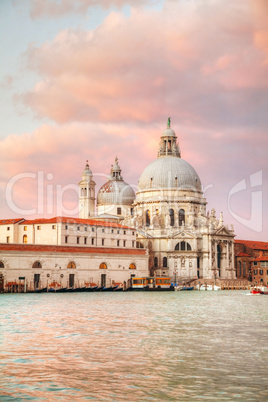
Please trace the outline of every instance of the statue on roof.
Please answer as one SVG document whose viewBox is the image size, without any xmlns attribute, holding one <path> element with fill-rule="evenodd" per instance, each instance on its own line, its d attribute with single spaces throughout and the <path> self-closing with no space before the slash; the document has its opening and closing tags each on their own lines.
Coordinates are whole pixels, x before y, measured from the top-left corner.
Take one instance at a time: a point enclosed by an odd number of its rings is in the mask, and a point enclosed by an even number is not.
<svg viewBox="0 0 268 402">
<path fill-rule="evenodd" d="M 168 116 L 167 124 L 167 128 L 170 128 L 171 120 L 170 116 L 169 118 Z"/>
</svg>

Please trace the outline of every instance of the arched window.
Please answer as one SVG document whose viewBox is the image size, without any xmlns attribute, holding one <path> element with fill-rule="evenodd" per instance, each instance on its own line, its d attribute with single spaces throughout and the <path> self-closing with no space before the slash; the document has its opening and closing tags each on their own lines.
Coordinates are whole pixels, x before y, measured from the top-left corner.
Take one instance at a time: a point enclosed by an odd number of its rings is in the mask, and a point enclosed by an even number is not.
<svg viewBox="0 0 268 402">
<path fill-rule="evenodd" d="M 217 246 L 217 267 L 220 268 L 221 266 L 221 248 L 219 244 Z"/>
<path fill-rule="evenodd" d="M 166 268 L 167 266 L 167 257 L 163 257 L 163 268 Z"/>
<path fill-rule="evenodd" d="M 157 268 L 158 266 L 158 258 L 156 257 L 154 257 L 154 267 Z"/>
<path fill-rule="evenodd" d="M 144 248 L 143 244 L 141 242 L 137 241 L 136 244 L 136 248 Z"/>
<path fill-rule="evenodd" d="M 245 279 L 246 275 L 246 262 L 243 262 L 243 276 Z"/>
<path fill-rule="evenodd" d="M 132 262 L 129 266 L 129 269 L 136 269 L 136 265 L 133 263 Z"/>
<path fill-rule="evenodd" d="M 146 226 L 150 226 L 150 211 L 148 210 L 146 210 Z"/>
<path fill-rule="evenodd" d="M 183 226 L 182 225 L 185 221 L 185 211 L 184 209 L 180 209 L 179 212 L 179 226 Z"/>
<path fill-rule="evenodd" d="M 107 264 L 103 262 L 103 263 L 100 264 L 99 269 L 107 269 Z"/>
<path fill-rule="evenodd" d="M 176 250 L 185 251 L 185 250 L 189 251 L 193 250 L 192 249 L 190 244 L 185 242 L 186 241 L 182 241 L 182 242 L 176 244 L 175 249 Z"/>
<path fill-rule="evenodd" d="M 4 264 L 1 260 L 0 263 L 0 268 L 5 268 Z"/>
<path fill-rule="evenodd" d="M 75 269 L 76 267 L 76 266 L 75 262 L 71 261 L 70 261 L 67 266 L 68 269 Z"/>
<path fill-rule="evenodd" d="M 174 210 L 173 209 L 169 209 L 170 221 L 170 226 L 174 226 Z"/>
<path fill-rule="evenodd" d="M 32 268 L 42 268 L 42 265 L 40 261 L 35 261 L 32 266 Z"/>
<path fill-rule="evenodd" d="M 28 235 L 23 235 L 23 243 L 26 244 L 27 244 L 28 241 L 27 236 Z"/>
</svg>

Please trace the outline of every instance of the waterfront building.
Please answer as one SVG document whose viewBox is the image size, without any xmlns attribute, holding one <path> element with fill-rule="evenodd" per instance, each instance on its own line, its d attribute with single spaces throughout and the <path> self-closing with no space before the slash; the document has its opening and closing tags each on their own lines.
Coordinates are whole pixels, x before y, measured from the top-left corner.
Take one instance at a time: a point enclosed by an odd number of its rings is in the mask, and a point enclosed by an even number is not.
<svg viewBox="0 0 268 402">
<path fill-rule="evenodd" d="M 235 279 L 234 256 L 234 229 L 224 225 L 222 212 L 217 219 L 215 210 L 206 211 L 207 202 L 203 195 L 202 186 L 199 176 L 193 167 L 186 161 L 181 158 L 181 153 L 176 134 L 170 126 L 170 118 L 167 127 L 163 132 L 160 141 L 157 158 L 145 168 L 138 181 L 138 190 L 135 194 L 132 188 L 123 180 L 117 157 L 111 170 L 111 174 L 107 182 L 100 189 L 97 196 L 97 216 L 120 220 L 126 225 L 137 229 L 137 247 L 147 249 L 149 254 L 149 271 L 151 275 L 165 275 L 188 281 L 196 278 L 221 279 Z M 80 204 L 82 218 L 84 213 Z"/>
<path fill-rule="evenodd" d="M 251 281 L 256 285 L 268 285 L 268 243 L 259 241 L 235 240 L 235 254 L 236 256 L 235 261 L 236 273 L 238 279 L 247 279 Z"/>
<path fill-rule="evenodd" d="M 65 285 L 88 283 L 92 281 L 98 284 L 129 281 L 132 276 L 168 276 L 180 281 L 192 281 L 198 279 L 235 279 L 234 229 L 224 224 L 222 212 L 217 218 L 215 209 L 207 210 L 207 202 L 203 193 L 201 181 L 196 171 L 188 162 L 181 158 L 181 153 L 177 137 L 168 120 L 168 124 L 161 136 L 157 158 L 146 167 L 139 177 L 137 194 L 123 179 L 122 173 L 117 157 L 111 168 L 108 179 L 95 195 L 95 181 L 87 160 L 79 185 L 79 218 L 56 217 L 51 219 L 37 219 L 33 220 L 17 219 L 0 221 L 0 284 L 15 281 L 20 277 L 33 284 L 39 283 L 46 284 L 47 278 Z M 70 262 L 75 268 L 77 274 L 70 274 Z"/>
</svg>

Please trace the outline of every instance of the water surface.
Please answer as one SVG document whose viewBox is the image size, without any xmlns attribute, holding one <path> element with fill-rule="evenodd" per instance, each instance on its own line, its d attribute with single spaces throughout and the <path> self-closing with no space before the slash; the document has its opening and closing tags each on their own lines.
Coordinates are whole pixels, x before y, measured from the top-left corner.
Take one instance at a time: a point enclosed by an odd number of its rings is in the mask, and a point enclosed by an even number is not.
<svg viewBox="0 0 268 402">
<path fill-rule="evenodd" d="M 248 296 L 245 291 L 193 292 L 181 292 L 153 293 L 149 292 L 41 294 L 0 294 L 1 327 L 0 338 L 1 343 L 0 360 L 0 401 L 25 400 L 83 400 L 87 399 L 112 401 L 125 400 L 133 401 L 144 400 L 190 400 L 251 401 L 268 399 L 267 384 L 268 365 L 267 348 L 268 296 Z"/>
</svg>

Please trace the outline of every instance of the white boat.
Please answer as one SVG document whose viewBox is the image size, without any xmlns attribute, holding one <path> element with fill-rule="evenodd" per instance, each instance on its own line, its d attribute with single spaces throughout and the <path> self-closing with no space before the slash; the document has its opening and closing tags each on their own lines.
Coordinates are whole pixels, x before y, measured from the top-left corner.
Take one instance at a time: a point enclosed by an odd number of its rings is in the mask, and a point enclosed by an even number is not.
<svg viewBox="0 0 268 402">
<path fill-rule="evenodd" d="M 196 288 L 198 290 L 205 290 L 209 291 L 216 290 L 221 290 L 221 287 L 216 285 L 209 285 L 203 284 L 201 285 L 197 285 Z"/>
</svg>

